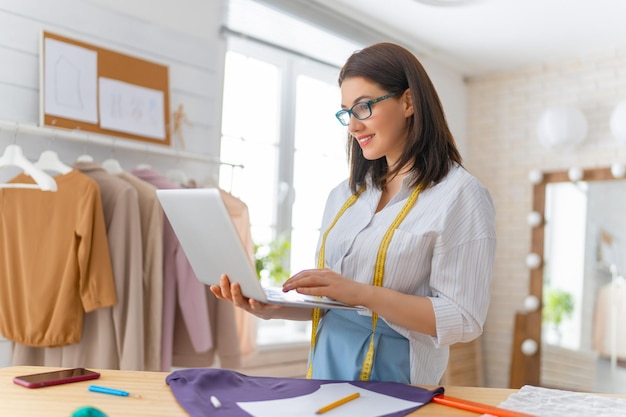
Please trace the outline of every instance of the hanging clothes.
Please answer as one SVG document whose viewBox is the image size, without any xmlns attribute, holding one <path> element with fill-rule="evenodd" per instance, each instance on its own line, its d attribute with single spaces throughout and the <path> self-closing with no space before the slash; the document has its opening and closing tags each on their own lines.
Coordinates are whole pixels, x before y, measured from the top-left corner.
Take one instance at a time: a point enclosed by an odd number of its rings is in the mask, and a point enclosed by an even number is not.
<svg viewBox="0 0 626 417">
<path fill-rule="evenodd" d="M 180 323 L 175 324 L 176 330 L 172 364 L 177 367 L 207 367 L 213 365 L 217 355 L 222 368 L 241 368 L 241 358 L 256 351 L 256 317 L 240 309 L 235 309 L 232 303 L 217 299 L 206 285 L 205 290 L 208 308 L 207 313 L 211 323 L 212 336 L 215 347 L 205 352 L 197 352 L 192 348 L 189 335 Z M 252 264 L 254 264 L 254 249 L 251 234 L 248 208 L 246 204 L 226 191 L 220 190 L 220 193 Z"/>
<path fill-rule="evenodd" d="M 245 250 L 252 264 L 255 264 L 254 244 L 252 239 L 251 230 L 251 225 L 248 206 L 241 200 L 230 193 L 223 190 L 219 190 Z M 235 318 L 236 320 L 241 354 L 244 358 L 257 351 L 257 344 L 256 340 L 257 334 L 257 317 L 241 309 L 235 309 Z M 211 294 L 212 298 L 216 297 Z"/>
<path fill-rule="evenodd" d="M 617 359 L 622 360 L 626 360 L 626 333 L 623 326 L 626 321 L 626 283 L 612 283 L 602 286 L 598 292 L 595 304 L 595 311 L 593 325 L 593 349 L 601 355 L 605 357 L 612 357 L 613 351 L 613 334 L 615 337 L 615 354 Z M 615 319 L 613 322 L 613 303 L 615 303 Z"/>
<path fill-rule="evenodd" d="M 86 315 L 83 330 L 83 337 L 79 343 L 69 346 L 37 352 L 28 347 L 16 345 L 13 352 L 14 364 L 21 364 L 72 367 L 88 367 L 110 369 L 143 370 L 144 362 L 142 266 L 142 255 L 140 221 L 137 194 L 134 188 L 124 181 L 109 174 L 98 163 L 80 162 L 73 165 L 78 171 L 94 180 L 100 190 L 102 211 L 104 216 L 107 241 L 118 303 L 113 307 L 92 312 Z"/>
<path fill-rule="evenodd" d="M 0 314 L 0 333 L 7 339 L 22 345 L 31 347 L 60 346 L 78 343 L 82 336 L 84 312 L 94 312 L 114 305 L 117 301 L 99 189 L 94 181 L 78 171 L 73 171 L 56 177 L 57 191 L 53 193 L 34 189 L 6 188 L 0 189 Z M 33 183 L 32 177 L 20 173 L 10 182 L 23 183 Z"/>
<path fill-rule="evenodd" d="M 107 235 L 118 299 L 118 303 L 112 310 L 117 357 L 119 358 L 119 369 L 128 370 L 143 370 L 144 362 L 143 288 L 143 257 L 140 213 L 137 192 L 134 187 L 117 177 L 110 174 L 98 163 L 76 162 L 74 167 L 95 180 L 100 188 L 107 231 Z"/>
<path fill-rule="evenodd" d="M 213 347 L 210 324 L 207 314 L 208 308 L 204 285 L 198 281 L 167 218 L 164 217 L 163 228 L 163 291 L 162 324 L 161 359 L 161 370 L 170 371 L 172 364 L 172 354 L 175 341 L 175 319 L 178 311 L 190 337 L 190 341 L 195 352 L 205 352 Z M 156 170 L 149 168 L 131 170 L 131 174 L 154 186 L 158 189 L 168 189 L 181 188 L 168 180 Z"/>
<path fill-rule="evenodd" d="M 143 275 L 144 337 L 145 347 L 144 370 L 151 371 L 161 371 L 162 306 L 163 302 L 163 211 L 156 195 L 156 187 L 127 172 L 122 172 L 117 174 L 121 179 L 127 182 L 137 190 L 140 213 L 143 254 Z"/>
</svg>

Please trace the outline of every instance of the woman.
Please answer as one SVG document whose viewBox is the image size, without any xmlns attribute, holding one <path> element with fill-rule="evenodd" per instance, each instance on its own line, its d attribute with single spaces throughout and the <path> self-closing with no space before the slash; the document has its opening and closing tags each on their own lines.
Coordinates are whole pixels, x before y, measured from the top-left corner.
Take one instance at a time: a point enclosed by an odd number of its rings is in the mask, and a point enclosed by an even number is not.
<svg viewBox="0 0 626 417">
<path fill-rule="evenodd" d="M 219 286 L 210 287 L 214 294 L 262 318 L 314 319 L 308 377 L 324 379 L 388 381 L 418 384 L 438 384 L 447 364 L 450 344 L 470 341 L 480 335 L 487 315 L 496 242 L 492 201 L 487 190 L 462 167 L 460 155 L 448 126 L 436 91 L 420 62 L 406 49 L 390 43 L 380 43 L 356 52 L 346 62 L 339 75 L 343 107 L 335 116 L 348 128 L 348 148 L 351 176 L 331 191 L 326 204 L 318 247 L 318 268 L 299 272 L 284 283 L 283 290 L 332 298 L 348 304 L 365 306 L 367 310 L 359 312 L 333 309 L 324 311 L 270 306 L 242 296 L 239 286 L 223 275 Z"/>
</svg>

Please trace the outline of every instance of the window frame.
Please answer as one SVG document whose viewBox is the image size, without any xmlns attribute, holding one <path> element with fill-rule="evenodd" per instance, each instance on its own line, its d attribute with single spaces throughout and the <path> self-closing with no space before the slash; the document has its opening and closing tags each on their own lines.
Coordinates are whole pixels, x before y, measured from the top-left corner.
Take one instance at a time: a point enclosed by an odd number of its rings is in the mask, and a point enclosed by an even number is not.
<svg viewBox="0 0 626 417">
<path fill-rule="evenodd" d="M 296 123 L 297 82 L 300 75 L 307 76 L 336 85 L 339 68 L 306 58 L 279 48 L 275 48 L 261 43 L 236 37 L 228 37 L 223 57 L 230 51 L 277 66 L 281 70 L 279 106 L 278 148 L 277 188 L 282 184 L 286 184 L 286 193 L 274 196 L 274 218 L 271 222 L 273 229 L 273 239 L 286 237 L 290 242 L 292 238 L 293 203 L 295 198 L 294 177 L 294 166 Z M 310 333 L 310 322 L 292 322 L 288 320 L 273 320 L 269 322 L 258 320 L 258 330 L 263 333 L 256 336 L 260 348 L 270 349 L 309 343 Z M 285 340 L 275 340 L 281 335 L 285 335 Z M 226 133 L 220 130 L 220 139 Z M 314 221 L 321 223 L 321 212 L 319 218 Z M 334 112 L 328 115 L 334 119 Z M 311 260 L 315 257 L 311 252 Z"/>
<path fill-rule="evenodd" d="M 296 124 L 296 110 L 297 76 L 303 75 L 322 80 L 332 84 L 337 82 L 339 68 L 321 63 L 289 52 L 253 41 L 230 36 L 227 40 L 226 52 L 231 51 L 275 65 L 281 69 L 280 113 L 278 147 L 278 160 L 277 183 L 286 185 L 286 195 L 275 206 L 275 217 L 272 222 L 275 228 L 274 238 L 279 236 L 291 239 L 292 205 L 295 197 L 294 180 L 294 161 Z"/>
</svg>

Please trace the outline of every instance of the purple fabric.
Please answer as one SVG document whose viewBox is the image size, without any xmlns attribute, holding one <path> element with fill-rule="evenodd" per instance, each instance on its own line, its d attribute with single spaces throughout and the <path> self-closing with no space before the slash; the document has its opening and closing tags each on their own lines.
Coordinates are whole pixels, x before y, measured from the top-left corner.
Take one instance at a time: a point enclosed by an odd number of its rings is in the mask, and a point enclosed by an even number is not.
<svg viewBox="0 0 626 417">
<path fill-rule="evenodd" d="M 166 381 L 180 405 L 193 417 L 211 417 L 215 416 L 244 417 L 251 417 L 248 413 L 239 408 L 236 403 L 241 402 L 282 399 L 305 395 L 315 392 L 321 385 L 330 383 L 347 382 L 358 387 L 409 401 L 420 402 L 427 404 L 436 395 L 443 394 L 443 387 L 432 390 L 394 382 L 372 382 L 302 379 L 247 376 L 232 370 L 207 368 L 193 368 L 173 372 L 167 376 Z M 397 417 L 404 416 L 422 406 L 416 406 L 380 417 Z M 216 396 L 223 405 L 219 408 L 215 408 L 210 401 L 210 395 Z"/>
</svg>

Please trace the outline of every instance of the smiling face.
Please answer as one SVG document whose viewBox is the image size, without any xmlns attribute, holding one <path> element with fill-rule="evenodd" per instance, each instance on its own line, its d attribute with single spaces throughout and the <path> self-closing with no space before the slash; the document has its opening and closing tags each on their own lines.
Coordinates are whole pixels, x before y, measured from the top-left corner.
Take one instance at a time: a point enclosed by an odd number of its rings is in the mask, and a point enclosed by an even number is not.
<svg viewBox="0 0 626 417">
<path fill-rule="evenodd" d="M 348 127 L 349 132 L 359 144 L 366 159 L 373 160 L 386 157 L 388 165 L 392 167 L 402 153 L 407 140 L 408 128 L 408 119 L 413 113 L 410 94 L 408 90 L 400 94 L 371 105 L 372 115 L 363 121 L 351 115 Z M 341 86 L 342 109 L 349 109 L 357 103 L 375 99 L 390 93 L 384 90 L 374 82 L 364 77 L 352 77 L 344 79 Z"/>
</svg>

